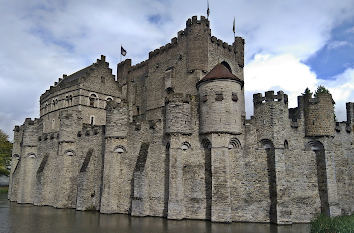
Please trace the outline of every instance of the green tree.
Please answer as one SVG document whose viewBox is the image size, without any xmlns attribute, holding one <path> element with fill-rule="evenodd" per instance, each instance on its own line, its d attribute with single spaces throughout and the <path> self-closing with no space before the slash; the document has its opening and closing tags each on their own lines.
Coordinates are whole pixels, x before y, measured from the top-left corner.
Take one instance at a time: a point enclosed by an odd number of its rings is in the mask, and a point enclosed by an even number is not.
<svg viewBox="0 0 354 233">
<path fill-rule="evenodd" d="M 8 135 L 6 134 L 0 129 L 0 175 L 9 175 L 9 171 L 7 168 L 10 164 L 11 157 L 12 151 L 12 144 L 8 139 Z"/>
<path fill-rule="evenodd" d="M 318 86 L 316 91 L 315 92 L 314 97 L 318 97 L 319 94 L 324 94 L 322 93 L 330 94 L 329 90 L 324 87 L 325 86 L 319 85 L 321 86 Z"/>
<path fill-rule="evenodd" d="M 307 87 L 304 92 L 304 93 L 301 94 L 307 96 L 312 97 L 312 93 L 313 94 L 308 87 Z"/>
</svg>

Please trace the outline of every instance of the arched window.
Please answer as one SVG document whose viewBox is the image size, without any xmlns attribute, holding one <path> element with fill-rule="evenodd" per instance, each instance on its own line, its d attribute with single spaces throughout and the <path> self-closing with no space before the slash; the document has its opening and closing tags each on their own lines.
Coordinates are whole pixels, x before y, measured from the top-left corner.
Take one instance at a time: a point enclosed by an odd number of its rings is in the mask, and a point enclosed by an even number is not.
<svg viewBox="0 0 354 233">
<path fill-rule="evenodd" d="M 69 106 L 69 96 L 66 96 L 65 99 L 65 105 L 68 106 Z"/>
<path fill-rule="evenodd" d="M 74 156 L 75 154 L 76 153 L 72 150 L 67 150 L 64 154 L 67 156 Z"/>
<path fill-rule="evenodd" d="M 106 107 L 108 102 L 113 101 L 113 97 L 109 96 L 107 97 L 106 98 L 106 106 L 104 107 Z"/>
<path fill-rule="evenodd" d="M 284 142 L 284 149 L 289 149 L 288 141 L 286 139 Z"/>
<path fill-rule="evenodd" d="M 96 107 L 97 97 L 97 95 L 93 93 L 91 95 L 90 93 L 89 102 L 90 107 Z"/>
<path fill-rule="evenodd" d="M 36 155 L 33 153 L 29 153 L 28 156 L 28 158 L 36 158 Z"/>
<path fill-rule="evenodd" d="M 120 145 L 116 146 L 113 152 L 120 154 L 121 154 L 125 152 L 126 152 L 126 150 L 124 146 Z"/>
<path fill-rule="evenodd" d="M 73 96 L 71 95 L 69 95 L 69 105 L 71 106 L 73 103 Z"/>
<path fill-rule="evenodd" d="M 189 142 L 183 142 L 181 146 L 181 149 L 184 151 L 188 150 L 191 146 Z"/>
<path fill-rule="evenodd" d="M 242 148 L 241 145 L 240 141 L 236 138 L 232 138 L 229 143 L 228 147 L 230 150 L 233 149 L 240 149 Z"/>
</svg>

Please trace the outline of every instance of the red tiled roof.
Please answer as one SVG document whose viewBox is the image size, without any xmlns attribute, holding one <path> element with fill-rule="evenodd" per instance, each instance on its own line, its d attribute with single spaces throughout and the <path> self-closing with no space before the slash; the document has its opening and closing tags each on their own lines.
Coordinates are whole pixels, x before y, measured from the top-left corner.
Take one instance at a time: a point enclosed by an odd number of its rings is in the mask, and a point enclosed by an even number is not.
<svg viewBox="0 0 354 233">
<path fill-rule="evenodd" d="M 227 68 L 222 64 L 220 63 L 214 67 L 202 80 L 213 79 L 223 78 L 223 79 L 227 78 L 239 80 L 236 76 L 231 73 L 228 68 Z"/>
</svg>

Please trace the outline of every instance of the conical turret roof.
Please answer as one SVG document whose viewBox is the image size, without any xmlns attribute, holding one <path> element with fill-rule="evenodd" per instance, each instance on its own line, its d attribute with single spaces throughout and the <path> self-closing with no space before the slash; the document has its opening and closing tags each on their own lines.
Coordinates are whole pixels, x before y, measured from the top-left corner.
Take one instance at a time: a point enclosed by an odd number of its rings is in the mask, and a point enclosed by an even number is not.
<svg viewBox="0 0 354 233">
<path fill-rule="evenodd" d="M 232 74 L 226 66 L 220 63 L 219 63 L 202 79 L 204 80 L 209 79 L 213 79 L 224 78 L 239 79 L 234 75 Z"/>
<path fill-rule="evenodd" d="M 229 79 L 234 80 L 241 83 L 243 87 L 243 81 L 233 74 L 230 71 L 226 66 L 221 63 L 219 63 L 205 76 L 197 83 L 197 85 L 198 87 L 200 83 L 213 80 L 222 79 Z"/>
</svg>

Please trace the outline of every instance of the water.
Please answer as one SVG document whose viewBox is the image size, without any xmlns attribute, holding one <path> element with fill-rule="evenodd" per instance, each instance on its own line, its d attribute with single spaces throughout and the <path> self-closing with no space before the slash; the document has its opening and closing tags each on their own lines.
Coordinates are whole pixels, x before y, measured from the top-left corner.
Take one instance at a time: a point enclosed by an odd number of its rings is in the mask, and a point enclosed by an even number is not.
<svg viewBox="0 0 354 233">
<path fill-rule="evenodd" d="M 0 233 L 97 233 L 109 233 L 113 232 L 122 233 L 197 233 L 286 233 L 304 233 L 309 232 L 309 224 L 294 224 L 290 226 L 278 226 L 270 224 L 248 223 L 235 223 L 229 224 L 213 223 L 205 221 L 191 220 L 174 221 L 156 217 L 132 217 L 127 215 L 119 214 L 106 215 L 95 212 L 88 212 L 76 211 L 72 209 L 56 209 L 52 207 L 39 207 L 31 205 L 16 204 L 8 201 L 6 194 L 0 194 Z"/>
</svg>

